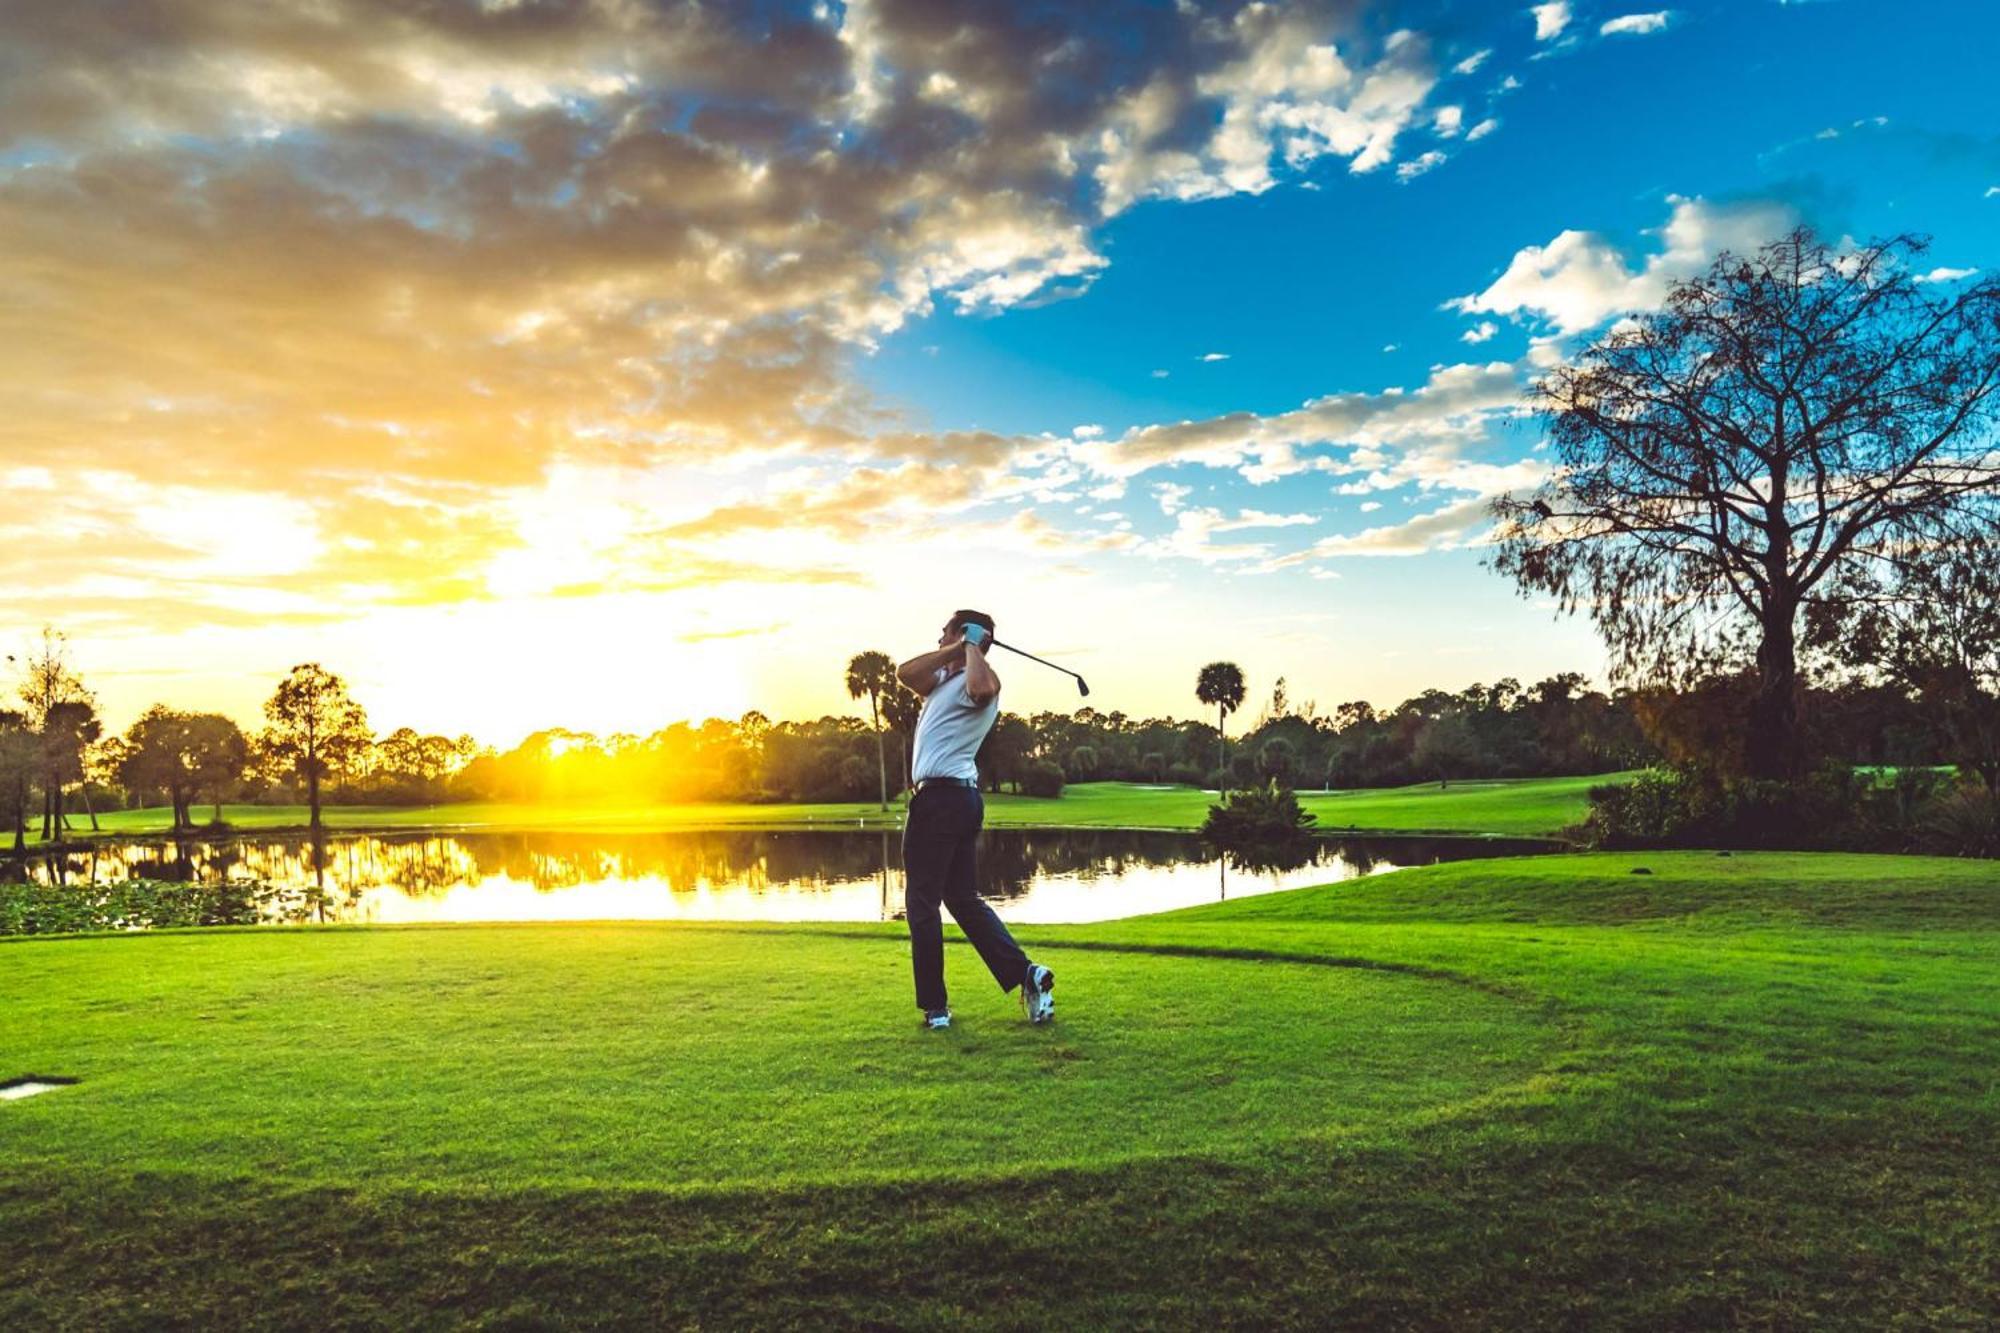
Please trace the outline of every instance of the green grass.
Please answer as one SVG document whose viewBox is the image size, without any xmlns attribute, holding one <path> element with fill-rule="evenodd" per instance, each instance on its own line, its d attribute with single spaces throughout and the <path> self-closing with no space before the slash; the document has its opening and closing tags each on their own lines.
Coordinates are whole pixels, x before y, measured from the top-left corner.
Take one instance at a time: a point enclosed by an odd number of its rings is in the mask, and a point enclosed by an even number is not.
<svg viewBox="0 0 2000 1333">
<path fill-rule="evenodd" d="M 10 1018 L 30 1037 L 10 1054 L 28 1070 L 89 1069 L 89 1116 L 78 1117 L 69 1094 L 22 1105 L 9 1128 L 10 1160 L 71 1171 L 111 1159 L 147 1172 L 199 1161 L 205 1170 L 325 1185 L 450 1180 L 493 1187 L 759 1185 L 1078 1166 L 1160 1153 L 1219 1152 L 1288 1135 L 1299 1124 L 1365 1123 L 1468 1099 L 1527 1072 L 1550 1045 L 1545 1024 L 1512 1024 L 1510 1006 L 1480 991 L 1389 973 L 1230 961 L 1192 971 L 1171 956 L 1044 951 L 1043 961 L 1086 980 L 1092 1003 L 1055 1034 L 1030 1030 L 991 988 L 961 974 L 966 1023 L 940 1039 L 918 1028 L 897 940 L 788 931 L 619 924 L 562 928 L 358 930 L 299 940 L 276 930 L 245 938 L 200 933 L 11 951 Z M 1496 1027 L 1515 1034 L 1499 1049 L 1489 1042 Z"/>
<path fill-rule="evenodd" d="M 329 828 L 351 830 L 441 829 L 619 831 L 743 827 L 894 827 L 901 821 L 903 807 L 895 801 L 885 815 L 877 802 L 814 804 L 705 803 L 632 806 L 479 802 L 418 807 L 328 806 L 323 815 Z M 1589 777 L 1480 781 L 1332 793 L 1301 792 L 1302 802 L 1328 830 L 1477 833 L 1523 836 L 1549 835 L 1584 816 L 1588 788 L 1630 774 Z M 1071 785 L 1060 798 L 1041 799 L 1004 794 L 987 796 L 988 827 L 1112 827 L 1190 829 L 1199 827 L 1216 796 L 1193 788 L 1102 782 Z M 301 829 L 307 824 L 305 806 L 224 805 L 225 823 L 242 830 Z M 163 807 L 99 813 L 107 836 L 159 835 L 170 827 L 171 812 Z M 71 830 L 70 837 L 89 837 L 85 828 Z M 205 821 L 211 807 L 201 806 L 196 814 Z"/>
<path fill-rule="evenodd" d="M 1987 1327 L 2000 1309 L 2000 865 L 1912 858 L 1654 853 L 1465 862 L 1115 923 L 1022 931 L 1061 976 L 1057 1024 L 1029 1030 L 962 946 L 948 951 L 960 1027 L 943 1036 L 916 1030 L 902 943 L 892 929 L 613 925 L 216 932 L 0 943 L 0 1073 L 82 1074 L 84 1084 L 0 1108 L 0 1327 L 585 1326 L 930 1327 Z"/>
</svg>

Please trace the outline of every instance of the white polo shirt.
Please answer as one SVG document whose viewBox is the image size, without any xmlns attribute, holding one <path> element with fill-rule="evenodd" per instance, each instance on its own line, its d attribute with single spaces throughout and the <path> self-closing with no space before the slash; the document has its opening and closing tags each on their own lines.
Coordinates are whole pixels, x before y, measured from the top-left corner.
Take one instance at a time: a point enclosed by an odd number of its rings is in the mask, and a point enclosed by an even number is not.
<svg viewBox="0 0 2000 1333">
<path fill-rule="evenodd" d="M 938 682 L 925 699 L 915 733 L 912 782 L 936 778 L 951 778 L 977 782 L 976 753 L 997 719 L 999 709 L 998 694 L 983 704 L 975 703 L 969 693 L 963 668 L 938 670 Z"/>
</svg>

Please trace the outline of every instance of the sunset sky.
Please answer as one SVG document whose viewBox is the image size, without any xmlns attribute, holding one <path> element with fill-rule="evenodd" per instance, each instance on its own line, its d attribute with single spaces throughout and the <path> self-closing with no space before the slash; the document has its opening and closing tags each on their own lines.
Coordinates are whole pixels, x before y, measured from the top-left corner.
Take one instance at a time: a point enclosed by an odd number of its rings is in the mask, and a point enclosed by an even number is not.
<svg viewBox="0 0 2000 1333">
<path fill-rule="evenodd" d="M 2000 5 L 1963 0 L 1533 4 L 723 3 L 323 0 L 12 0 L 0 9 L 0 463 L 6 652 L 57 626 L 117 729 L 155 700 L 251 719 L 288 666 L 313 659 L 346 676 L 380 732 L 404 724 L 507 744 L 541 725 L 644 732 L 684 717 L 849 712 L 840 670 L 854 651 L 920 652 L 954 605 L 989 609 L 1005 639 L 1082 671 L 1101 710 L 1192 716 L 1201 663 L 1239 661 L 1256 705 L 1283 674 L 1295 699 L 1397 701 L 1424 688 L 1605 667 L 1587 626 L 1556 619 L 1480 566 L 1486 502 L 1541 477 L 1544 453 L 1519 398 L 1529 378 L 1711 258 L 1806 221 L 1833 237 L 1930 234 L 1924 279 L 1947 284 L 2000 263 Z M 1006 708 L 1076 707 L 1068 678 L 1001 655 Z"/>
</svg>

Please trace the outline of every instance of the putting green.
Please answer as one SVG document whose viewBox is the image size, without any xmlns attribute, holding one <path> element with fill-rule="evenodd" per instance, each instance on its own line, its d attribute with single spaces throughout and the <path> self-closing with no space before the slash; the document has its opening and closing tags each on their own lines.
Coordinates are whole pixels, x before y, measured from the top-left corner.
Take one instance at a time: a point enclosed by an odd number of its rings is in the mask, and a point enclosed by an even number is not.
<svg viewBox="0 0 2000 1333">
<path fill-rule="evenodd" d="M 1339 1134 L 1448 1110 L 1530 1075 L 1554 1052 L 1556 1032 L 1543 1010 L 1443 978 L 1353 967 L 1075 947 L 1036 949 L 1059 974 L 1057 1023 L 1030 1029 L 964 946 L 947 951 L 959 1026 L 944 1035 L 921 1031 L 908 995 L 906 946 L 897 932 L 619 925 L 260 931 L 31 942 L 0 946 L 0 1010 L 8 1022 L 1 1078 L 27 1073 L 80 1076 L 82 1084 L 0 1107 L 0 1158 L 88 1174 L 161 1172 L 416 1188 L 579 1186 L 658 1188 L 1033 1170 L 1187 1153 L 1216 1158 L 1297 1136 Z"/>
</svg>

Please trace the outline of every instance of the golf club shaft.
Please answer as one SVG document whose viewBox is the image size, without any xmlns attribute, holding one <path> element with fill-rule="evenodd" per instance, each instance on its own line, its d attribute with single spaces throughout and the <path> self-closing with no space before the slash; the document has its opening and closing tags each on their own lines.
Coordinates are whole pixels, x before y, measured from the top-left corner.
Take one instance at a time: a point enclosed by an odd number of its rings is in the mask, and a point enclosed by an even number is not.
<svg viewBox="0 0 2000 1333">
<path fill-rule="evenodd" d="M 1048 667 L 1071 675 L 1081 680 L 1081 676 L 1076 672 L 1049 662 L 996 639 L 991 640 L 993 646 L 1002 648 Z"/>
</svg>

